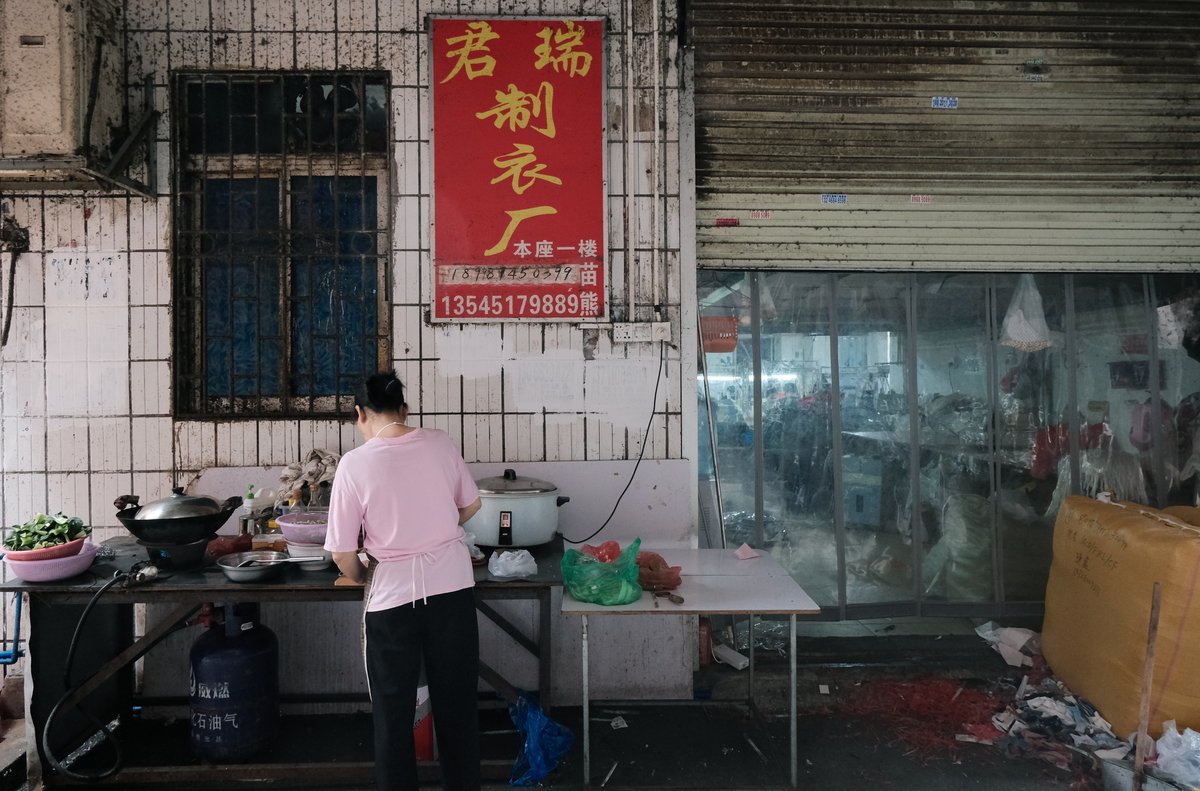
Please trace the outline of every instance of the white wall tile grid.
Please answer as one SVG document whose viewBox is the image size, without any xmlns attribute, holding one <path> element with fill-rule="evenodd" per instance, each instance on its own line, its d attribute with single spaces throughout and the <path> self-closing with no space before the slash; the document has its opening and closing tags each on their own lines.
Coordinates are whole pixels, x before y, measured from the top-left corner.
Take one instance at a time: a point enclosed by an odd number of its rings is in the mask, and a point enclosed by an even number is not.
<svg viewBox="0 0 1200 791">
<path fill-rule="evenodd" d="M 31 251 L 20 258 L 14 285 L 0 280 L 3 290 L 16 287 L 12 339 L 0 357 L 0 519 L 11 525 L 44 508 L 87 515 L 104 536 L 118 533 L 110 502 L 127 488 L 153 499 L 207 466 L 286 465 L 316 446 L 344 452 L 358 438 L 330 420 L 175 421 L 171 413 L 171 244 L 169 75 L 175 70 L 384 68 L 391 74 L 393 158 L 392 233 L 393 357 L 410 391 L 416 422 L 448 430 L 471 462 L 635 459 L 646 442 L 646 458 L 681 458 L 683 445 L 682 405 L 690 393 L 677 345 L 666 348 L 658 401 L 646 432 L 660 351 L 654 344 L 613 344 L 606 330 L 554 324 L 430 325 L 423 320 L 428 308 L 430 157 L 426 18 L 432 15 L 604 16 L 607 20 L 610 301 L 614 320 L 671 320 L 678 343 L 681 312 L 695 309 L 681 289 L 679 207 L 679 68 L 674 4 L 665 0 L 434 2 L 211 0 L 126 0 L 122 49 L 131 108 L 139 105 L 144 75 L 151 75 L 162 117 L 157 126 L 158 200 L 114 194 L 0 193 L 0 205 L 31 231 Z M 496 354 L 484 360 L 471 357 L 482 337 Z M 613 365 L 628 384 L 624 391 L 613 388 Z M 566 385 L 547 372 L 571 370 Z M 541 370 L 540 385 L 528 383 L 529 372 Z M 147 178 L 137 164 L 131 176 Z"/>
</svg>

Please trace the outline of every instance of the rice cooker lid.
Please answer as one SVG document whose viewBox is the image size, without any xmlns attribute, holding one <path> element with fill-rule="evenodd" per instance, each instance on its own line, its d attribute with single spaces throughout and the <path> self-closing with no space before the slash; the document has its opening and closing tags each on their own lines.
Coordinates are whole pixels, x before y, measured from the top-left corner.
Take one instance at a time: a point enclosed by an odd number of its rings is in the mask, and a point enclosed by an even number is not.
<svg viewBox="0 0 1200 791">
<path fill-rule="evenodd" d="M 534 494 L 549 493 L 557 491 L 557 486 L 547 481 L 517 475 L 514 469 L 506 469 L 502 475 L 479 479 L 475 482 L 482 494 Z"/>
</svg>

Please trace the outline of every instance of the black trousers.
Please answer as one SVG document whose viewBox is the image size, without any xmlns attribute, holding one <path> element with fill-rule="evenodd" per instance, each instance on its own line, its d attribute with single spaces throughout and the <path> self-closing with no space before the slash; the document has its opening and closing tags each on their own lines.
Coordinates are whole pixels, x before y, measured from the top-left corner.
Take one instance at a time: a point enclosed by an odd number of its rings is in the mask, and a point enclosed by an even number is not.
<svg viewBox="0 0 1200 791">
<path fill-rule="evenodd" d="M 377 787 L 382 791 L 414 791 L 419 787 L 413 735 L 416 691 L 422 658 L 425 666 L 444 787 L 447 791 L 476 791 L 481 787 L 477 695 L 479 657 L 478 632 L 473 590 L 469 588 L 386 610 L 365 613 L 368 682 L 372 700 Z"/>
</svg>

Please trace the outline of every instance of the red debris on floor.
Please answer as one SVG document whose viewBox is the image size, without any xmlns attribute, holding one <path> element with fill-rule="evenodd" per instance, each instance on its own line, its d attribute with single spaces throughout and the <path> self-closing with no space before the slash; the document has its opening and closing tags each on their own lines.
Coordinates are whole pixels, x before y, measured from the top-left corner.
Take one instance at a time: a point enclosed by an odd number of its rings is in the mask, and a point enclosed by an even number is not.
<svg viewBox="0 0 1200 791">
<path fill-rule="evenodd" d="M 865 682 L 848 692 L 844 702 L 836 708 L 842 713 L 869 719 L 895 734 L 895 741 L 908 748 L 908 754 L 921 760 L 953 754 L 961 744 L 959 734 L 968 734 L 977 742 L 1002 735 L 990 723 L 991 715 L 1006 704 L 997 696 L 950 679 L 931 678 L 919 680 L 881 680 Z"/>
</svg>

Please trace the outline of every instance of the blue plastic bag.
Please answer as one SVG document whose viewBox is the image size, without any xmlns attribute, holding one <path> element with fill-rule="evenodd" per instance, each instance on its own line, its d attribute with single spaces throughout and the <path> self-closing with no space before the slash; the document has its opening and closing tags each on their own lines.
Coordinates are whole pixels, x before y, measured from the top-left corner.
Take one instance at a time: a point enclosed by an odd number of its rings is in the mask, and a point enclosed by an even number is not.
<svg viewBox="0 0 1200 791">
<path fill-rule="evenodd" d="M 549 718 L 544 712 L 535 698 L 527 693 L 521 692 L 517 702 L 509 705 L 509 714 L 517 729 L 524 737 L 523 747 L 514 764 L 510 784 L 514 786 L 527 786 L 537 784 L 556 768 L 560 760 L 573 745 L 574 735 L 569 729 Z"/>
</svg>

